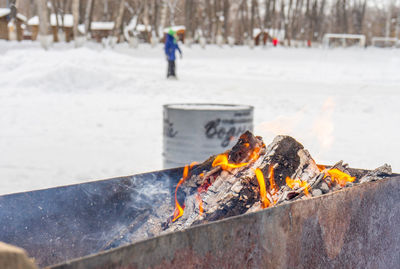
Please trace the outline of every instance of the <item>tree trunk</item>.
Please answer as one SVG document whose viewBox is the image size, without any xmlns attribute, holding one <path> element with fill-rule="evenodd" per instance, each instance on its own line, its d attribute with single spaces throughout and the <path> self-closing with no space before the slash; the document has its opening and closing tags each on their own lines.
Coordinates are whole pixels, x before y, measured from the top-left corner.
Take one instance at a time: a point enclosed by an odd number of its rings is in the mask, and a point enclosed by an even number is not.
<svg viewBox="0 0 400 269">
<path fill-rule="evenodd" d="M 56 20 L 56 33 L 55 42 L 60 41 L 60 37 L 59 33 L 62 28 L 61 27 L 59 20 L 59 11 L 57 7 L 58 7 L 56 1 L 57 0 L 52 0 L 52 6 L 53 12 L 55 16 Z"/>
<path fill-rule="evenodd" d="M 293 19 L 292 16 L 292 8 L 293 0 L 289 0 L 287 11 L 285 22 L 285 38 L 287 41 L 288 46 L 291 46 L 291 20 Z"/>
<path fill-rule="evenodd" d="M 79 15 L 79 0 L 73 0 L 72 5 L 73 24 L 73 33 L 76 46 L 77 45 L 76 42 L 78 37 L 78 33 Z"/>
<path fill-rule="evenodd" d="M 343 22 L 342 26 L 342 29 L 343 33 L 348 33 L 348 22 L 347 9 L 347 5 L 346 0 L 342 0 L 342 8 L 341 6 L 342 10 L 343 17 L 342 24 Z"/>
<path fill-rule="evenodd" d="M 50 44 L 49 29 L 49 18 L 47 6 L 47 1 L 45 0 L 38 0 L 37 2 L 38 6 L 39 24 L 39 32 L 38 39 L 40 40 L 42 47 L 46 49 L 48 48 Z"/>
<path fill-rule="evenodd" d="M 393 7 L 389 6 L 387 12 L 385 28 L 385 37 L 388 38 L 391 36 L 391 22 L 392 12 L 392 8 Z"/>
<path fill-rule="evenodd" d="M 161 31 L 159 31 L 160 36 L 161 35 L 164 33 L 162 32 L 166 25 L 167 16 L 168 10 L 167 0 L 160 0 L 162 1 L 161 4 L 162 5 L 161 8 L 162 8 L 161 12 L 160 25 Z"/>
<path fill-rule="evenodd" d="M 193 0 L 186 0 L 185 3 L 185 29 L 186 27 L 185 34 L 186 38 L 184 39 L 191 40 L 193 36 L 192 26 L 193 14 Z"/>
<path fill-rule="evenodd" d="M 9 31 L 9 40 L 17 40 L 17 25 L 16 21 L 17 11 L 16 4 L 16 0 L 11 0 L 9 1 L 10 15 L 10 20 L 8 29 Z"/>
<path fill-rule="evenodd" d="M 17 0 L 9 0 L 8 3 L 9 1 L 10 15 L 10 19 L 15 20 L 17 14 L 16 1 Z"/>
<path fill-rule="evenodd" d="M 251 3 L 251 9 L 250 22 L 249 33 L 249 37 L 252 41 L 254 39 L 253 32 L 254 32 L 255 24 L 255 12 L 256 4 L 256 0 L 252 0 Z"/>
<path fill-rule="evenodd" d="M 143 17 L 143 21 L 145 28 L 145 30 L 146 42 L 150 43 L 150 37 L 148 29 L 149 23 L 150 25 L 149 14 L 149 5 L 148 0 L 142 0 L 142 1 L 144 5 Z"/>
<path fill-rule="evenodd" d="M 120 0 L 120 3 L 117 17 L 115 23 L 114 31 L 113 35 L 118 38 L 119 37 L 121 28 L 124 11 L 125 5 L 125 0 Z"/>
<path fill-rule="evenodd" d="M 104 0 L 103 3 L 104 3 L 103 8 L 103 20 L 105 21 L 109 21 L 109 10 L 108 1 L 110 0 Z"/>
<path fill-rule="evenodd" d="M 93 0 L 87 0 L 86 8 L 85 13 L 85 21 L 84 19 L 85 27 L 85 33 L 86 37 L 88 37 L 90 33 L 91 22 L 93 10 Z"/>
<path fill-rule="evenodd" d="M 395 34 L 395 38 L 400 38 L 399 36 L 400 26 L 400 9 L 398 12 L 398 15 L 396 19 L 396 23 Z"/>
<path fill-rule="evenodd" d="M 152 26 L 153 34 L 158 38 L 160 37 L 159 34 L 158 30 L 159 26 L 158 24 L 159 20 L 159 0 L 153 0 L 153 9 Z"/>
<path fill-rule="evenodd" d="M 178 0 L 167 0 L 168 5 L 170 13 L 170 25 L 173 26 L 175 25 L 175 12 Z"/>
<path fill-rule="evenodd" d="M 230 33 L 229 30 L 229 19 L 230 21 L 229 12 L 230 5 L 229 4 L 229 0 L 224 0 L 223 7 L 223 14 L 224 18 L 223 25 L 223 32 L 224 40 L 226 41 Z"/>
</svg>

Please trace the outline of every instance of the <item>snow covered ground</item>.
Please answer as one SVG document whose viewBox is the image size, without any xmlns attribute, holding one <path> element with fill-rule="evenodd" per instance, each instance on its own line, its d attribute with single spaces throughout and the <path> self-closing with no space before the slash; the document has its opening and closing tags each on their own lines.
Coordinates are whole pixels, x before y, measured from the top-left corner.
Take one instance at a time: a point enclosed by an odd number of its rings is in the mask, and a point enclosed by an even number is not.
<svg viewBox="0 0 400 269">
<path fill-rule="evenodd" d="M 74 49 L 71 44 L 58 44 L 48 51 L 41 50 L 38 43 L 25 42 L 17 43 L 2 41 L 0 45 L 0 194 L 43 188 L 162 169 L 162 105 L 167 103 L 186 102 L 206 102 L 251 104 L 255 106 L 255 133 L 262 136 L 268 144 L 276 134 L 290 134 L 303 143 L 318 162 L 330 164 L 342 159 L 356 167 L 372 169 L 386 162 L 392 164 L 393 170 L 400 173 L 400 105 L 400 50 L 370 49 L 310 49 L 258 48 L 251 50 L 245 47 L 226 48 L 208 47 L 204 50 L 198 47 L 184 48 L 184 59 L 177 62 L 179 81 L 165 80 L 166 66 L 161 45 L 155 48 L 142 45 L 138 50 L 130 49 L 125 43 L 112 50 L 90 43 L 85 48 Z"/>
</svg>

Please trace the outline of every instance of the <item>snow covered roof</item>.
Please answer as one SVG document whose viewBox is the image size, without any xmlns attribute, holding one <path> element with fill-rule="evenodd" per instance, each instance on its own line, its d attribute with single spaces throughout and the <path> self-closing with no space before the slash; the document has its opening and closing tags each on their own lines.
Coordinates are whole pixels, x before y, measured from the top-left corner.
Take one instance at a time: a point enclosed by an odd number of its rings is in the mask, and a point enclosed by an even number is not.
<svg viewBox="0 0 400 269">
<path fill-rule="evenodd" d="M 112 21 L 108 22 L 104 22 L 96 21 L 91 23 L 91 30 L 113 30 L 114 28 L 115 23 Z"/>
<path fill-rule="evenodd" d="M 27 23 L 29 25 L 39 25 L 39 18 L 38 16 L 34 16 L 30 18 Z"/>
<path fill-rule="evenodd" d="M 171 29 L 175 31 L 183 30 L 187 29 L 184 27 L 186 26 L 180 25 L 176 26 L 171 26 L 164 29 L 164 33 L 169 33 L 167 32 Z"/>
<path fill-rule="evenodd" d="M 142 32 L 146 31 L 146 26 L 142 24 L 138 24 L 136 27 L 136 30 L 140 32 Z M 149 24 L 147 27 L 147 31 L 151 31 L 152 28 Z"/>
<path fill-rule="evenodd" d="M 3 17 L 8 15 L 9 13 L 10 15 L 10 9 L 8 8 L 0 8 L 0 17 Z"/>
<path fill-rule="evenodd" d="M 73 15 L 71 14 L 64 14 L 64 26 L 67 27 L 72 27 L 73 25 Z M 38 16 L 34 16 L 28 20 L 28 25 L 39 25 L 39 18 Z M 50 22 L 51 26 L 55 26 L 57 25 L 56 14 L 51 14 L 50 17 Z M 61 15 L 58 15 L 58 19 L 59 25 L 62 25 L 62 19 Z"/>
<path fill-rule="evenodd" d="M 27 17 L 26 16 L 19 13 L 17 13 L 17 18 L 25 22 L 27 21 Z"/>
<path fill-rule="evenodd" d="M 73 15 L 71 14 L 64 14 L 64 27 L 72 27 L 73 25 Z M 50 18 L 50 22 L 51 26 L 56 26 L 57 24 L 56 18 L 56 14 L 51 14 Z M 59 15 L 57 16 L 59 25 L 63 24 L 62 23 L 62 19 L 61 15 Z"/>
<path fill-rule="evenodd" d="M 92 22 L 91 25 L 91 30 L 113 30 L 114 28 L 114 22 Z M 85 25 L 83 24 L 79 24 L 78 26 L 78 30 L 81 34 L 85 34 Z"/>
<path fill-rule="evenodd" d="M 12 11 L 8 8 L 0 8 L 0 17 L 3 17 L 9 15 L 11 12 Z M 26 16 L 23 15 L 19 13 L 16 14 L 17 18 L 23 21 L 26 21 L 27 20 Z"/>
</svg>

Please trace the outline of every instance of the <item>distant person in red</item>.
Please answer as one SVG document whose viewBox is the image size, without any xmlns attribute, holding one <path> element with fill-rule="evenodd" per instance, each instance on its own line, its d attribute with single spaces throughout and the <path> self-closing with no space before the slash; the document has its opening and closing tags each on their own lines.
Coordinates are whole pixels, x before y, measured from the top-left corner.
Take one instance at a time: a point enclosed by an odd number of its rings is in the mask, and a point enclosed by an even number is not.
<svg viewBox="0 0 400 269">
<path fill-rule="evenodd" d="M 272 41 L 274 47 L 276 47 L 278 44 L 278 40 L 275 36 Z"/>
</svg>

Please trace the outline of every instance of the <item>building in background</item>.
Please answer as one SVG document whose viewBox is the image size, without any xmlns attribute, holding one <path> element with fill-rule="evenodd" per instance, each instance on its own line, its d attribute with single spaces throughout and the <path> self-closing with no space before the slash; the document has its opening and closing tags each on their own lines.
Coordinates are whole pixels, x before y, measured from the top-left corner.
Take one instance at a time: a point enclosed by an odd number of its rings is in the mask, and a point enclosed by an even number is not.
<svg viewBox="0 0 400 269">
<path fill-rule="evenodd" d="M 0 8 L 0 39 L 2 39 L 9 40 L 10 38 L 10 27 L 14 27 L 9 24 L 10 22 L 10 16 L 11 10 L 8 8 Z M 27 20 L 25 16 L 19 13 L 17 13 L 16 18 L 16 23 L 15 27 L 17 28 L 16 30 L 17 36 L 17 40 L 20 41 L 24 39 L 24 30 L 26 26 L 26 20 Z"/>
</svg>

